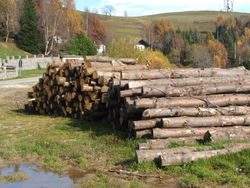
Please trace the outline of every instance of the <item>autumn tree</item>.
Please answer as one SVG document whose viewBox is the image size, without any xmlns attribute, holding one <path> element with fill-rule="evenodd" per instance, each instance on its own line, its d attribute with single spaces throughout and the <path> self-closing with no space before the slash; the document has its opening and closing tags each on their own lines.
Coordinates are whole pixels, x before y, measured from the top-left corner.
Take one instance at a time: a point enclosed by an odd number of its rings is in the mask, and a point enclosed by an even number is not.
<svg viewBox="0 0 250 188">
<path fill-rule="evenodd" d="M 154 48 L 158 49 L 162 51 L 163 51 L 164 41 L 164 39 L 165 37 L 168 32 L 170 36 L 174 31 L 172 25 L 166 21 L 162 20 L 157 20 L 148 25 L 145 26 L 144 31 L 144 35 L 147 40 L 150 44 L 154 46 Z M 170 37 L 171 39 L 171 36 Z M 165 42 L 166 44 L 166 41 Z"/>
<path fill-rule="evenodd" d="M 20 21 L 20 30 L 18 34 L 17 43 L 20 48 L 26 51 L 31 53 L 36 54 L 40 52 L 40 40 L 38 28 L 37 17 L 35 9 L 35 5 L 33 1 L 34 0 L 24 0 L 24 7 L 23 14 Z"/>
<path fill-rule="evenodd" d="M 64 8 L 64 15 L 63 13 L 64 21 L 65 24 L 62 25 L 66 26 L 67 33 L 66 34 L 66 39 L 71 39 L 75 34 L 79 33 L 84 32 L 84 28 L 83 21 L 80 15 L 77 11 L 75 7 L 75 3 L 74 0 L 64 0 L 63 6 Z"/>
<path fill-rule="evenodd" d="M 209 52 L 212 58 L 213 63 L 213 67 L 224 68 L 226 68 L 228 65 L 228 55 L 227 51 L 225 47 L 221 42 L 214 40 L 209 40 L 208 42 L 208 46 Z"/>
<path fill-rule="evenodd" d="M 90 13 L 86 16 L 88 16 L 88 26 L 86 30 L 87 32 L 88 37 L 93 41 L 96 43 L 100 42 L 104 42 L 106 35 L 106 30 L 104 26 L 98 18 L 93 14 Z"/>
<path fill-rule="evenodd" d="M 239 64 L 249 64 L 249 69 L 250 67 L 250 28 L 247 28 L 246 26 L 244 33 L 240 38 L 237 43 L 238 55 L 239 60 Z"/>
<path fill-rule="evenodd" d="M 16 15 L 17 9 L 17 5 L 16 0 L 1 0 L 0 3 L 0 24 L 2 27 L 2 35 L 4 36 L 5 40 L 5 42 L 8 42 L 10 35 L 12 35 L 16 34 L 18 25 L 17 14 Z"/>
<path fill-rule="evenodd" d="M 84 31 L 83 23 L 80 15 L 75 9 L 74 0 L 36 0 L 37 4 L 37 10 L 39 17 L 39 28 L 42 35 L 43 42 L 43 46 L 44 54 L 47 55 L 51 54 L 59 44 L 64 44 L 68 41 L 78 33 Z"/>
</svg>

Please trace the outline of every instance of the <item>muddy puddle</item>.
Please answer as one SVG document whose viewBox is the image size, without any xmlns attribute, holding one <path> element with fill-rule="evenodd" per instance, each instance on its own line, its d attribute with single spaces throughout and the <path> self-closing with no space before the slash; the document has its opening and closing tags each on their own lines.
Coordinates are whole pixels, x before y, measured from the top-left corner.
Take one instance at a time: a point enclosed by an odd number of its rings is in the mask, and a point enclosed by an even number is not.
<svg viewBox="0 0 250 188">
<path fill-rule="evenodd" d="M 59 174 L 42 169 L 34 165 L 24 164 L 15 164 L 17 165 L 13 165 L 5 167 L 0 167 L 0 188 L 56 188 L 68 188 L 75 187 L 79 181 L 81 179 L 90 174 L 95 174 L 95 170 L 86 170 L 88 171 L 74 169 L 64 172 L 61 174 Z"/>
</svg>

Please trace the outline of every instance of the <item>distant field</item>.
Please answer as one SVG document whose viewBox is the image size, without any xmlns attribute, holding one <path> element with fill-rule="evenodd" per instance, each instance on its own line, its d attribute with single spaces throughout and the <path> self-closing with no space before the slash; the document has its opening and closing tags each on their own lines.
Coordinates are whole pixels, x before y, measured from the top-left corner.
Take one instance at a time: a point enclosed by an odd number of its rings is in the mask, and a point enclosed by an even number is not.
<svg viewBox="0 0 250 188">
<path fill-rule="evenodd" d="M 113 37 L 117 38 L 126 37 L 132 37 L 141 38 L 142 28 L 149 23 L 154 20 L 164 19 L 169 21 L 175 28 L 179 28 L 183 30 L 193 29 L 197 29 L 199 31 L 214 31 L 215 27 L 214 23 L 217 17 L 221 15 L 227 18 L 231 17 L 250 16 L 250 14 L 244 13 L 230 13 L 211 11 L 198 11 L 194 12 L 187 12 L 167 13 L 155 15 L 138 17 L 107 17 L 99 15 L 104 24 L 109 32 L 113 34 Z"/>
<path fill-rule="evenodd" d="M 28 53 L 23 51 L 16 47 L 17 46 L 13 43 L 6 43 L 0 42 L 0 58 L 5 58 L 7 56 L 21 56 L 28 55 Z"/>
</svg>

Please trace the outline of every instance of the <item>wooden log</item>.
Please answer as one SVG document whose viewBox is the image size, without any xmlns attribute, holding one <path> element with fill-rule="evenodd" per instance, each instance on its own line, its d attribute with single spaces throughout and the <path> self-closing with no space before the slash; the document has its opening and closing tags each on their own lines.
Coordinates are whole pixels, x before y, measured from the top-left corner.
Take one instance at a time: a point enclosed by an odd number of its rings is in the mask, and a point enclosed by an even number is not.
<svg viewBox="0 0 250 188">
<path fill-rule="evenodd" d="M 249 92 L 250 90 L 250 84 L 238 85 L 240 84 L 226 84 L 226 83 L 222 85 L 213 84 L 215 85 L 208 85 L 194 86 L 182 87 L 162 86 L 144 86 L 142 90 L 142 96 L 147 97 L 164 97 L 162 96 L 171 97 L 194 96 L 198 96 L 215 94 L 230 93 L 236 93 Z"/>
<path fill-rule="evenodd" d="M 86 62 L 84 65 L 84 67 L 85 69 L 92 68 L 99 70 L 100 69 L 108 68 L 112 68 L 114 66 L 110 63 L 112 62 Z"/>
<path fill-rule="evenodd" d="M 182 97 L 162 98 L 141 98 L 133 100 L 131 107 L 133 106 L 136 109 L 159 108 L 167 108 L 179 106 L 180 107 L 215 107 L 220 106 L 220 107 L 224 106 L 233 105 L 237 106 L 238 105 L 246 105 L 250 104 L 250 95 L 243 94 L 239 94 L 237 95 L 220 95 L 206 96 L 200 97 L 202 96 L 194 97 Z"/>
<path fill-rule="evenodd" d="M 244 116 L 223 116 L 203 117 L 178 117 L 166 118 L 162 118 L 162 127 L 165 128 L 181 128 L 188 127 L 186 128 L 193 127 L 212 127 L 241 126 L 249 126 L 250 124 L 250 115 L 246 115 Z"/>
<path fill-rule="evenodd" d="M 250 79 L 250 76 L 240 76 L 242 77 L 236 76 L 234 77 L 232 76 L 228 77 L 226 77 L 222 79 L 220 78 L 222 77 L 200 77 L 194 78 L 176 79 L 165 79 L 145 80 L 123 80 L 121 81 L 121 85 L 125 86 L 126 84 L 128 87 L 128 89 L 139 88 L 139 87 L 148 86 L 167 85 L 175 87 L 181 87 L 195 85 L 215 84 L 224 83 L 249 83 Z"/>
<path fill-rule="evenodd" d="M 138 139 L 143 138 L 152 138 L 152 130 L 150 129 L 146 129 L 148 130 L 144 130 L 134 131 L 133 133 L 133 137 Z"/>
<path fill-rule="evenodd" d="M 241 143 L 237 144 L 234 144 L 230 145 L 226 148 L 218 150 L 204 151 L 197 152 L 181 153 L 174 154 L 167 152 L 169 153 L 163 153 L 160 157 L 160 162 L 161 166 L 180 165 L 200 159 L 210 158 L 215 156 L 222 155 L 230 153 L 236 153 L 246 149 L 250 148 L 250 144 L 248 143 Z"/>
<path fill-rule="evenodd" d="M 86 56 L 85 59 L 85 61 L 90 62 L 112 62 L 113 59 L 114 61 L 114 58 L 103 56 Z"/>
<path fill-rule="evenodd" d="M 204 135 L 203 140 L 206 142 L 215 142 L 228 140 L 241 141 L 245 141 L 249 140 L 249 137 L 243 129 L 236 129 L 234 130 L 221 130 L 207 131 Z"/>
<path fill-rule="evenodd" d="M 236 76 L 240 76 L 249 75 L 249 71 L 248 71 L 243 67 L 237 67 L 239 68 L 225 69 L 214 68 L 200 69 L 159 69 L 145 70 L 127 71 L 123 71 L 122 74 L 121 79 L 126 80 L 142 80 L 155 79 L 172 78 L 176 78 L 197 77 L 221 77 Z"/>
<path fill-rule="evenodd" d="M 155 160 L 155 161 L 159 160 L 159 157 L 165 153 L 167 154 L 168 153 L 174 154 L 181 153 L 188 153 L 196 151 L 198 149 L 195 147 L 183 147 L 179 148 L 164 149 L 160 150 L 136 150 L 136 154 L 137 162 L 140 163 L 147 161 L 151 161 Z"/>
<path fill-rule="evenodd" d="M 95 71 L 92 76 L 93 76 L 93 79 L 97 79 L 101 77 L 101 76 L 111 78 L 120 78 L 120 72 L 107 72 Z"/>
<path fill-rule="evenodd" d="M 129 58 L 121 58 L 117 59 L 117 60 L 125 64 L 131 64 L 132 65 L 137 64 L 138 60 L 139 59 Z"/>
<path fill-rule="evenodd" d="M 130 129 L 136 130 L 140 130 L 152 128 L 156 127 L 156 126 L 161 124 L 161 119 L 153 119 L 151 120 L 144 120 L 134 121 L 130 121 L 129 126 Z"/>
<path fill-rule="evenodd" d="M 188 107 L 186 108 L 180 107 L 152 109 L 148 109 L 143 112 L 143 117 L 146 118 L 154 118 L 167 117 L 186 116 L 201 117 L 212 116 L 225 115 L 229 116 L 238 115 L 246 115 L 250 114 L 250 107 L 246 106 L 231 106 L 227 107 L 212 108 L 196 107 L 198 108 L 192 107 L 194 108 Z"/>
<path fill-rule="evenodd" d="M 120 91 L 120 97 L 122 98 L 134 96 L 141 96 L 142 94 L 142 88 L 137 88 L 133 89 Z"/>
<path fill-rule="evenodd" d="M 144 65 L 132 65 L 118 66 L 114 66 L 110 65 L 110 67 L 108 66 L 104 66 L 107 65 L 103 63 L 99 63 L 102 65 L 96 66 L 95 65 L 89 66 L 92 68 L 86 68 L 86 70 L 84 70 L 86 75 L 92 75 L 95 71 L 110 72 L 119 72 L 127 70 L 143 70 L 148 68 Z"/>
<path fill-rule="evenodd" d="M 160 139 L 153 139 L 149 140 L 145 143 L 140 143 L 139 146 L 139 150 L 157 149 L 165 149 L 171 145 L 172 143 L 187 144 L 192 144 L 200 142 L 203 140 L 203 136 L 197 136 L 195 137 L 190 137 L 178 138 Z"/>
<path fill-rule="evenodd" d="M 250 127 L 239 126 L 235 126 L 233 127 L 215 127 L 197 128 L 173 128 L 169 129 L 159 128 L 154 128 L 152 131 L 153 135 L 151 136 L 155 139 L 158 139 L 173 138 L 187 137 L 202 136 L 208 131 L 219 130 L 229 130 L 242 129 L 248 134 L 250 134 Z"/>
</svg>

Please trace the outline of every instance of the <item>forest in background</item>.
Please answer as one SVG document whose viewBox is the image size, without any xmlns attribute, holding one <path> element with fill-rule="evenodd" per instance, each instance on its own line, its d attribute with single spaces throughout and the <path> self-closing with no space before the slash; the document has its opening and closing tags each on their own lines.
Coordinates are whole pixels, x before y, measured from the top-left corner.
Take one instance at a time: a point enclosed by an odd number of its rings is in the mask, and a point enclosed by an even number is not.
<svg viewBox="0 0 250 188">
<path fill-rule="evenodd" d="M 219 16 L 214 22 L 215 31 L 200 31 L 191 28 L 187 30 L 174 27 L 172 23 L 165 19 L 156 19 L 151 22 L 141 25 L 141 39 L 144 39 L 149 45 L 149 49 L 144 52 L 139 52 L 134 49 L 134 45 L 136 40 L 132 37 L 128 38 L 122 37 L 118 39 L 113 37 L 113 33 L 105 28 L 105 23 L 108 23 L 112 13 L 107 11 L 106 17 L 101 17 L 86 7 L 84 14 L 76 10 L 74 0 L 2 0 L 0 3 L 0 39 L 5 42 L 14 41 L 21 49 L 34 54 L 42 53 L 46 55 L 57 54 L 64 52 L 82 55 L 92 55 L 96 54 L 95 46 L 102 43 L 108 46 L 106 55 L 117 57 L 139 57 L 143 63 L 153 64 L 153 67 L 185 66 L 206 68 L 204 67 L 219 67 L 223 68 L 243 65 L 250 68 L 250 18 L 247 14 L 239 17 L 227 17 Z M 153 53 L 151 50 L 158 51 Z"/>
</svg>

